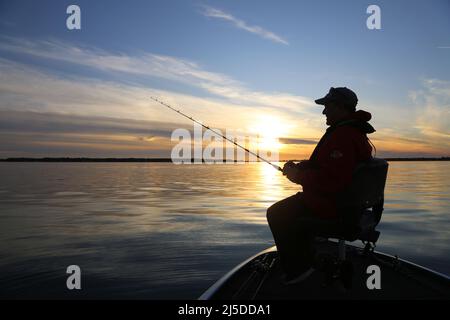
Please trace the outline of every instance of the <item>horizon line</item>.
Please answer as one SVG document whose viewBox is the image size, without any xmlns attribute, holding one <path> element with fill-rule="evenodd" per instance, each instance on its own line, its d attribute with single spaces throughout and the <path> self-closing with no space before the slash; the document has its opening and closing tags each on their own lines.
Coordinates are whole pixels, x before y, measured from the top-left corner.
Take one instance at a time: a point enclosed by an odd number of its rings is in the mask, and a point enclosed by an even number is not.
<svg viewBox="0 0 450 320">
<path fill-rule="evenodd" d="M 125 157 L 83 157 L 11 157 L 7 158 L 0 158 L 0 162 L 173 162 L 171 158 L 147 158 Z M 388 161 L 450 161 L 450 156 L 443 156 L 439 157 L 390 157 L 380 158 Z M 215 163 L 238 163 L 261 162 L 265 162 L 258 160 L 241 160 L 229 159 L 210 161 L 206 161 L 203 159 L 187 158 L 183 161 L 195 163 L 208 163 L 206 162 Z M 291 159 L 287 160 L 273 161 L 276 162 L 299 161 L 303 161 L 308 159 Z"/>
</svg>

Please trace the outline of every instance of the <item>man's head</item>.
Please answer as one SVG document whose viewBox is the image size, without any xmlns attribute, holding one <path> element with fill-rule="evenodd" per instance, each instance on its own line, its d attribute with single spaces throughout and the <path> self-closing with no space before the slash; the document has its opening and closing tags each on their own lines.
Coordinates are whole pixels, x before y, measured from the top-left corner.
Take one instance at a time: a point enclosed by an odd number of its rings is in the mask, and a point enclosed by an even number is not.
<svg viewBox="0 0 450 320">
<path fill-rule="evenodd" d="M 341 120 L 345 118 L 350 114 L 356 111 L 356 107 L 358 99 L 355 93 L 351 90 L 345 87 L 335 88 L 331 87 L 328 93 L 325 97 L 315 100 L 315 104 L 324 105 L 325 107 L 322 113 L 326 116 L 326 125 L 333 125 Z"/>
</svg>

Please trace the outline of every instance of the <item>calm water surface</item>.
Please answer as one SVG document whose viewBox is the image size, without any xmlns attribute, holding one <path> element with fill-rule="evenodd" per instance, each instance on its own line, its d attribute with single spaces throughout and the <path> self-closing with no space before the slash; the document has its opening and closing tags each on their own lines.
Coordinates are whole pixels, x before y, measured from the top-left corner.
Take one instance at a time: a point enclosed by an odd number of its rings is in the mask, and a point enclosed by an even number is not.
<svg viewBox="0 0 450 320">
<path fill-rule="evenodd" d="M 242 260 L 274 244 L 265 217 L 266 208 L 273 203 L 298 191 L 300 187 L 293 184 L 268 165 L 263 163 L 239 165 L 174 165 L 170 163 L 0 163 L 0 298 L 116 298 L 195 299 L 216 280 Z M 385 211 L 380 227 L 381 235 L 377 249 L 450 275 L 450 162 L 391 162 L 386 191 Z M 66 289 L 66 268 L 70 265 L 79 265 L 82 271 L 82 291 L 70 291 Z"/>
</svg>

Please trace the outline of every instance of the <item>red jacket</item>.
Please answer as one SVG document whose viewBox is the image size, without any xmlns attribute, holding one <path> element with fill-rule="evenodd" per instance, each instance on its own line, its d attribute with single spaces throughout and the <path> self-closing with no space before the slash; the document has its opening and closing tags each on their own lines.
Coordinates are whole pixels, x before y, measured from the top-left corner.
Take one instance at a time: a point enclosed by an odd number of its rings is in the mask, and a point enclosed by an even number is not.
<svg viewBox="0 0 450 320">
<path fill-rule="evenodd" d="M 353 171 L 358 163 L 364 161 L 371 159 L 372 148 L 368 141 L 367 134 L 376 131 L 368 122 L 371 118 L 371 114 L 363 110 L 359 110 L 350 117 L 329 128 L 319 142 L 308 161 L 300 164 L 299 182 L 303 187 L 303 200 L 306 206 L 310 208 L 316 215 L 322 218 L 333 218 L 337 216 L 337 194 L 342 191 L 351 181 Z"/>
</svg>

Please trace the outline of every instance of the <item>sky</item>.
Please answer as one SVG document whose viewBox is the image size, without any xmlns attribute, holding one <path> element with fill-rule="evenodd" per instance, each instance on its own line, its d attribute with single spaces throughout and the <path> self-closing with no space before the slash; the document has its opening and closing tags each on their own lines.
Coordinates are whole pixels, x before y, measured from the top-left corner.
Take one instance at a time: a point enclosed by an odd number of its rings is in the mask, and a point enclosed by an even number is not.
<svg viewBox="0 0 450 320">
<path fill-rule="evenodd" d="M 48 1 L 0 0 L 0 157 L 169 157 L 176 142 L 170 139 L 175 129 L 184 128 L 193 133 L 193 123 L 151 100 L 152 95 L 212 127 L 244 135 L 259 135 L 265 139 L 278 139 L 279 143 L 266 145 L 277 149 L 281 159 L 307 159 L 326 128 L 322 107 L 314 104 L 314 100 L 325 95 L 331 87 L 348 87 L 355 91 L 359 97 L 358 108 L 372 113 L 371 123 L 377 131 L 370 136 L 379 157 L 431 157 L 450 156 L 450 0 L 416 1 L 363 1 L 359 0 L 329 1 L 246 0 L 212 1 L 197 0 L 131 1 Z M 81 16 L 81 29 L 68 30 L 66 9 L 73 4 L 79 5 Z M 372 4 L 380 8 L 381 29 L 368 29 L 366 21 L 372 15 L 366 9 Z"/>
</svg>

